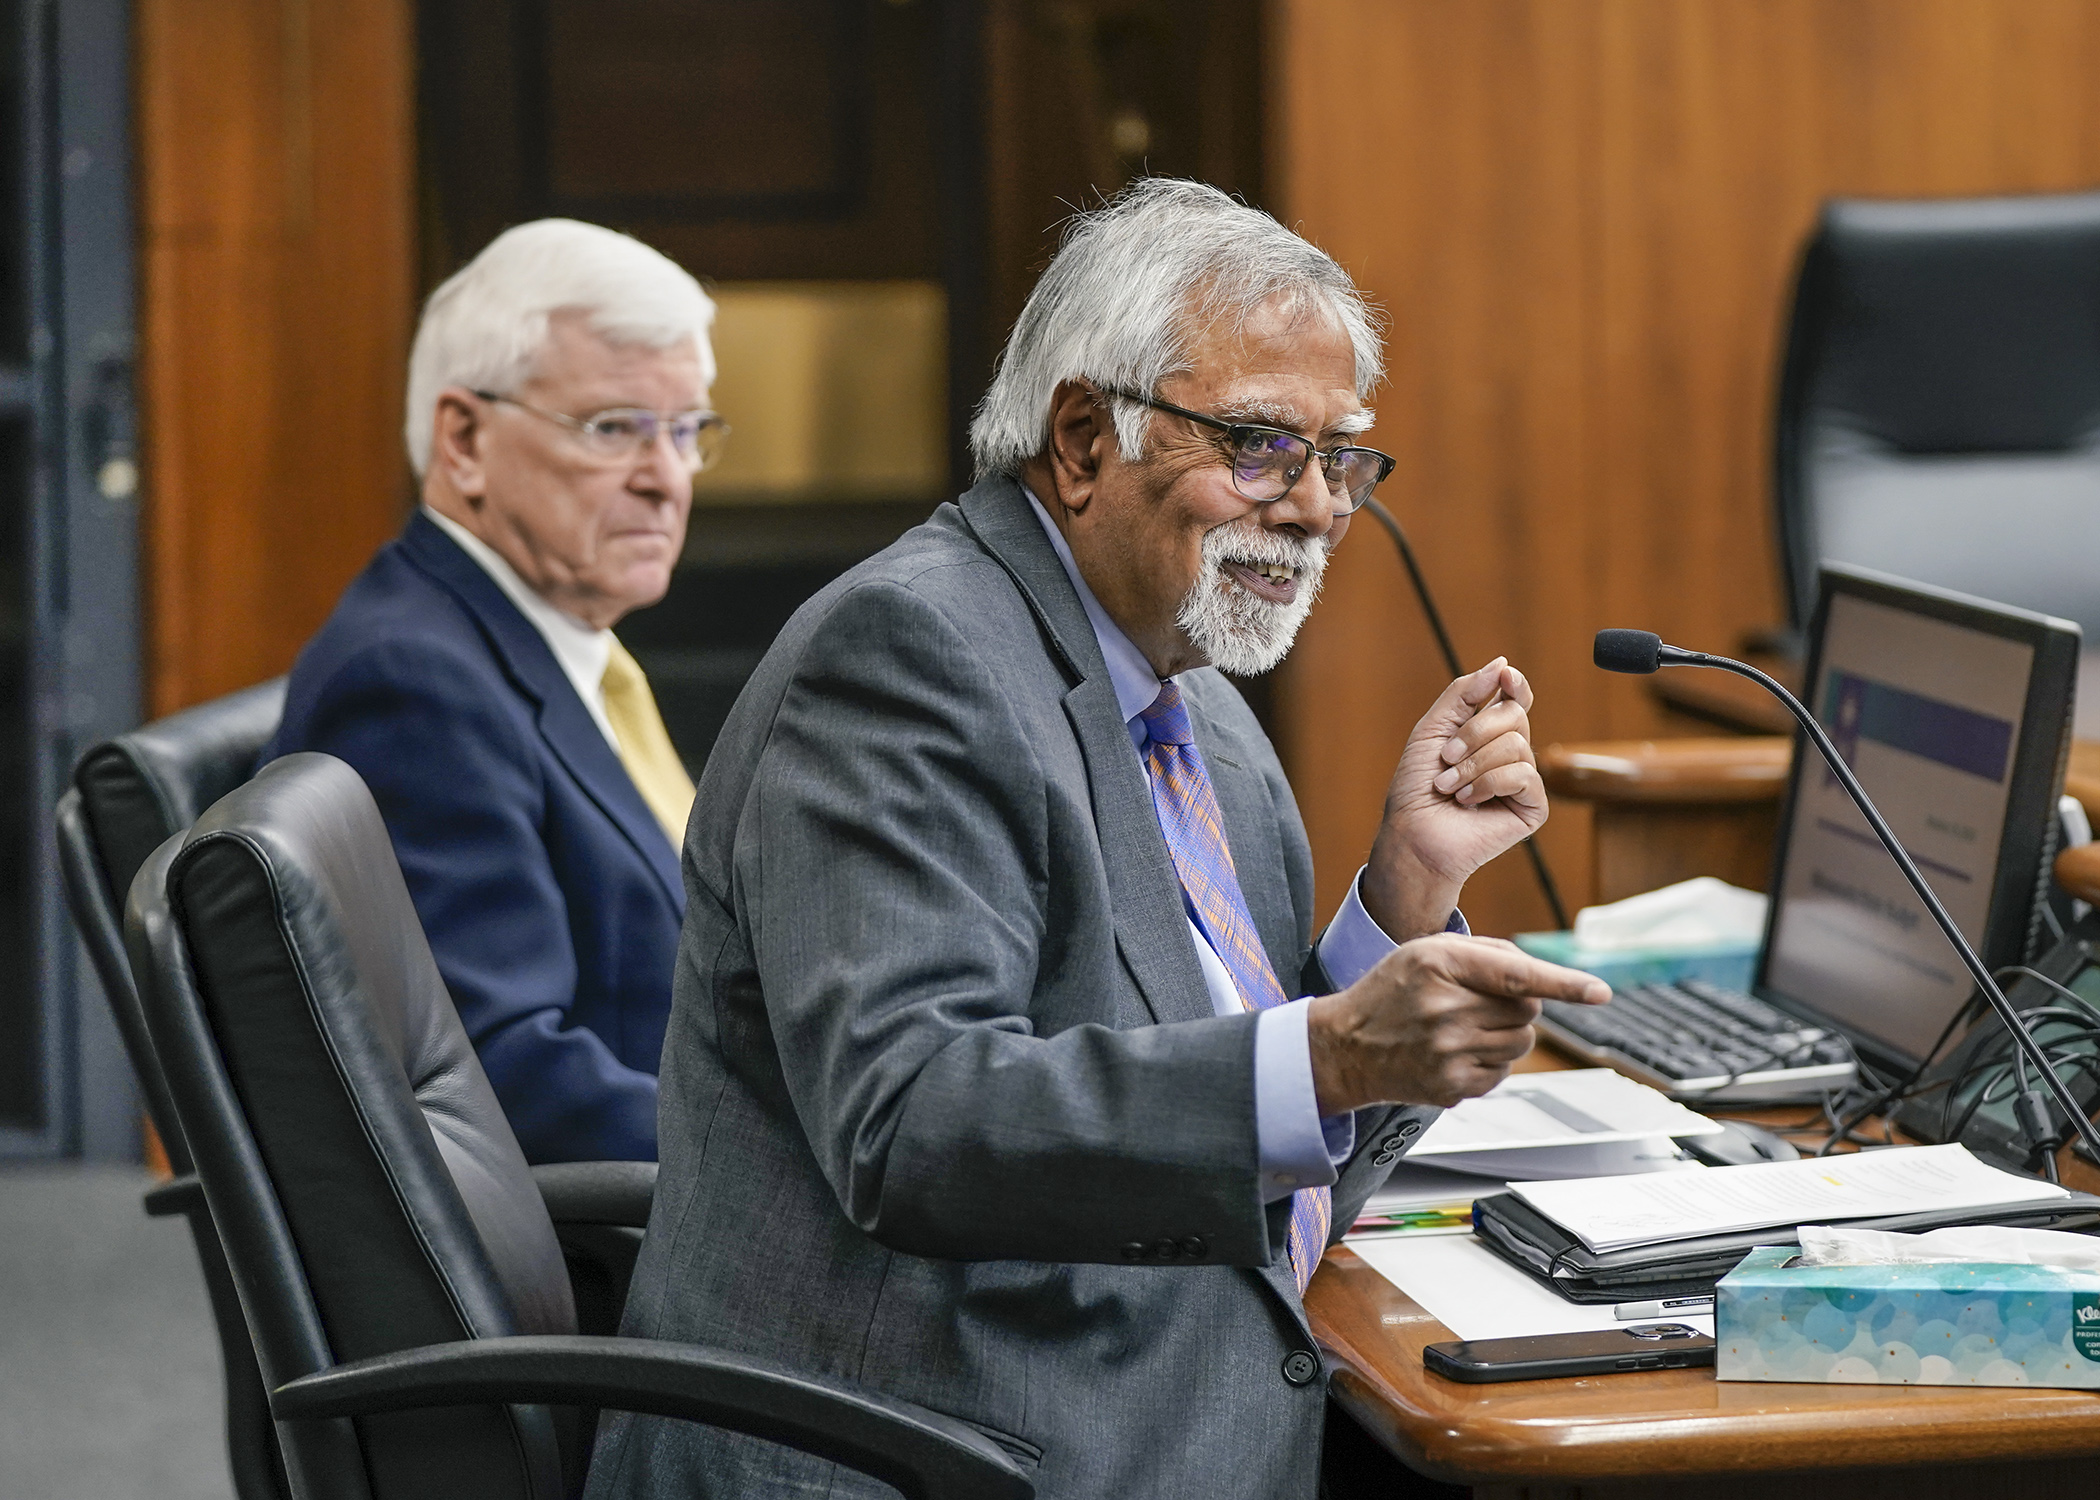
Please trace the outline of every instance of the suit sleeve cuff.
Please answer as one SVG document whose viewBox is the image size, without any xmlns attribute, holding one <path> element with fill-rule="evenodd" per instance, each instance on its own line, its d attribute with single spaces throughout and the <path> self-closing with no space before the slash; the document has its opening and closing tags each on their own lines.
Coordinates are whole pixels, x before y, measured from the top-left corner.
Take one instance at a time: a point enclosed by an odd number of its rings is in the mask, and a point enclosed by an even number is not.
<svg viewBox="0 0 2100 1500">
<path fill-rule="evenodd" d="M 1273 1202 L 1301 1188 L 1332 1184 L 1355 1145 L 1354 1115 L 1323 1119 L 1318 1114 L 1310 1062 L 1307 1001 L 1303 999 L 1261 1011 L 1257 1027 L 1255 1051 L 1256 1117 L 1263 1202 Z"/>
<path fill-rule="evenodd" d="M 1346 988 L 1368 973 L 1377 963 L 1399 946 L 1371 917 L 1361 901 L 1360 889 L 1363 872 L 1360 868 L 1338 912 L 1319 941 L 1320 965 L 1336 989 Z M 1446 931 L 1469 936 L 1469 928 L 1461 912 L 1453 911 L 1447 924 Z"/>
</svg>

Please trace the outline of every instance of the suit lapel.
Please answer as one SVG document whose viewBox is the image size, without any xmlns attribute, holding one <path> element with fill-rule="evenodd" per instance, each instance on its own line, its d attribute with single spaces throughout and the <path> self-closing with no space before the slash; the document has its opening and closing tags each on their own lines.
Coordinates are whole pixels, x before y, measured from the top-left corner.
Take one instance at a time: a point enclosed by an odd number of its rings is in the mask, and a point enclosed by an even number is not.
<svg viewBox="0 0 2100 1500">
<path fill-rule="evenodd" d="M 1195 736 L 1213 785 L 1242 894 L 1275 973 L 1286 986 L 1286 998 L 1296 998 L 1288 988 L 1295 978 L 1297 924 L 1285 874 L 1276 856 L 1273 835 L 1276 814 L 1268 787 L 1255 771 L 1241 736 L 1212 717 L 1204 706 L 1208 691 L 1191 691 L 1190 673 L 1181 678 Z M 1269 1265 L 1256 1271 L 1290 1311 L 1309 1338 L 1310 1330 L 1287 1256 L 1278 1253 Z M 1289 1199 L 1273 1206 L 1287 1218 Z"/>
<path fill-rule="evenodd" d="M 982 543 L 1015 579 L 1076 681 L 1062 701 L 1086 763 L 1097 834 L 1100 839 L 1118 946 L 1154 1020 L 1163 1023 L 1214 1015 L 1181 901 L 1180 885 L 1153 808 L 1149 784 L 1135 753 L 1091 623 L 1027 498 L 1013 480 L 1001 477 L 981 482 L 960 502 L 963 516 Z"/>
<path fill-rule="evenodd" d="M 980 483 L 960 501 L 963 518 L 991 554 L 1013 576 L 1075 682 L 1062 700 L 1086 762 L 1119 948 L 1156 1022 L 1191 1020 L 1214 1016 L 1181 898 L 1180 883 L 1158 823 L 1146 775 L 1134 752 L 1092 625 L 1027 499 L 1013 479 L 995 478 Z M 1245 893 L 1271 960 L 1291 947 L 1287 935 L 1279 950 L 1279 914 L 1291 911 L 1288 892 L 1273 858 L 1254 855 L 1245 842 L 1255 830 L 1274 826 L 1267 793 L 1235 747 L 1222 750 L 1233 765 L 1209 762 L 1210 745 L 1237 747 L 1238 738 L 1203 715 L 1197 735 L 1210 765 L 1235 862 L 1256 876 L 1256 889 Z M 1249 1271 L 1273 1291 L 1308 1339 L 1311 1335 L 1287 1258 L 1279 1252 L 1269 1266 Z M 1270 1209 L 1288 1215 L 1288 1201 Z M 1280 1227 L 1271 1239 L 1282 1244 Z"/>
<path fill-rule="evenodd" d="M 476 620 L 510 680 L 535 704 L 537 729 L 558 760 L 655 873 L 676 910 L 683 910 L 683 890 L 676 852 L 541 635 L 478 564 L 421 513 L 416 514 L 402 537 L 403 548 L 414 562 L 454 595 Z"/>
</svg>

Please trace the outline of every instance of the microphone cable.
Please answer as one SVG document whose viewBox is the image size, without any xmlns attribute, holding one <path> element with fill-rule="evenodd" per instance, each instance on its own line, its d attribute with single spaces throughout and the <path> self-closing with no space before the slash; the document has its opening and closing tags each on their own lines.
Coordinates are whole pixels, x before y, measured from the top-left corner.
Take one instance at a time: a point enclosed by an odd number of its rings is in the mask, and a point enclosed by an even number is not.
<svg viewBox="0 0 2100 1500">
<path fill-rule="evenodd" d="M 1468 673 L 1461 661 L 1406 534 L 1394 515 L 1375 495 L 1367 498 L 1364 506 L 1383 527 L 1394 542 L 1451 678 L 1455 679 Z M 1557 930 L 1567 931 L 1572 925 L 1553 876 L 1533 836 L 1527 835 L 1522 841 L 1539 888 Z"/>
</svg>

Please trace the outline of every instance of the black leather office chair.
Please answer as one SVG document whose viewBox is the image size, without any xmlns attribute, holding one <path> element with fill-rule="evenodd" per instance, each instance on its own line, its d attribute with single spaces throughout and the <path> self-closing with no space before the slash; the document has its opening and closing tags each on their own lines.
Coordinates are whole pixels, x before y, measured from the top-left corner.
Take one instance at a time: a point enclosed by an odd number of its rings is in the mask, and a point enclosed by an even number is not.
<svg viewBox="0 0 2100 1500">
<path fill-rule="evenodd" d="M 283 1500 L 274 1431 L 235 1292 L 201 1193 L 190 1176 L 191 1160 L 169 1102 L 166 1081 L 149 1040 L 122 935 L 123 900 L 138 869 L 161 842 L 189 827 L 203 810 L 245 780 L 282 717 L 286 680 L 279 678 L 165 718 L 97 745 L 83 755 L 55 813 L 61 872 L 69 907 L 116 1021 L 147 1112 L 177 1179 L 146 1195 L 149 1214 L 185 1216 L 197 1250 L 221 1345 L 229 1468 L 238 1500 Z"/>
<path fill-rule="evenodd" d="M 1814 606 L 1816 571 L 1822 559 L 1860 565 L 2078 621 L 2090 644 L 2100 643 L 2100 334 L 2100 192 L 1971 200 L 1831 202 L 1806 249 L 1798 277 L 1779 401 L 1775 478 L 1778 522 L 1792 624 L 1803 628 Z"/>
<path fill-rule="evenodd" d="M 131 890 L 126 933 L 154 1047 L 166 1064 L 171 1098 L 235 1275 L 295 1492 L 304 1500 L 480 1499 L 558 1496 L 581 1479 L 573 1408 L 615 1407 L 710 1422 L 826 1456 L 927 1500 L 1025 1500 L 1033 1488 L 1001 1449 L 966 1424 L 878 1395 L 700 1346 L 576 1334 L 571 1292 L 548 1213 L 436 971 L 371 795 L 345 764 L 307 753 L 276 761 L 149 859 Z"/>
<path fill-rule="evenodd" d="M 131 881 L 148 856 L 169 837 L 189 827 L 205 809 L 250 776 L 258 756 L 282 719 L 286 680 L 279 678 L 157 721 L 94 746 L 83 755 L 55 813 L 61 866 L 69 907 L 113 1011 L 150 1118 L 178 1175 L 189 1171 L 189 1159 L 168 1107 L 165 1082 L 147 1040 L 122 936 L 122 909 Z"/>
</svg>

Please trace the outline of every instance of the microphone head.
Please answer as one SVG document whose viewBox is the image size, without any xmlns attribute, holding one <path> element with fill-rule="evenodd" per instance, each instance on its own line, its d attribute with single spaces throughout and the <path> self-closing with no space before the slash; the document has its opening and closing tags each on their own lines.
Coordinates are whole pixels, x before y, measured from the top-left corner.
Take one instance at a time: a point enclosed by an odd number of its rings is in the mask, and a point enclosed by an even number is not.
<svg viewBox="0 0 2100 1500">
<path fill-rule="evenodd" d="M 1594 640 L 1593 659 L 1595 666 L 1608 671 L 1630 674 L 1648 674 L 1656 672 L 1661 664 L 1662 644 L 1658 635 L 1650 632 L 1630 629 L 1607 629 L 1598 632 Z"/>
</svg>

